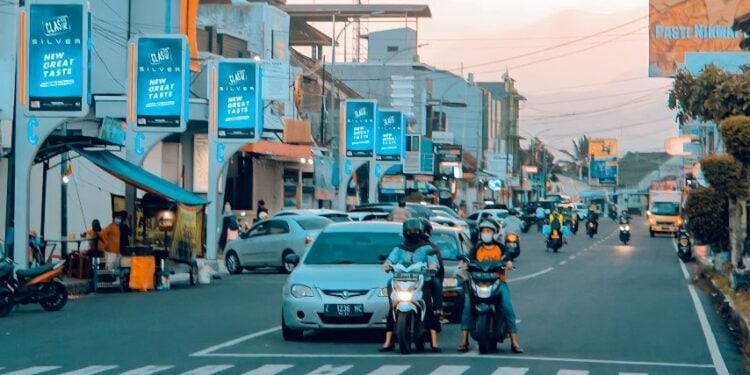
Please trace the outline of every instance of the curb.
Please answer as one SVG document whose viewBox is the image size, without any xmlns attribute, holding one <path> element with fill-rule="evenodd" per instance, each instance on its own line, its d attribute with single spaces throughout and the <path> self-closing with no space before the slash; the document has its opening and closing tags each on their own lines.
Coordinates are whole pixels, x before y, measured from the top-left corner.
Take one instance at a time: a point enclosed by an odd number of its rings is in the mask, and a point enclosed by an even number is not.
<svg viewBox="0 0 750 375">
<path fill-rule="evenodd" d="M 728 327 L 733 334 L 735 340 L 740 350 L 746 357 L 750 355 L 750 318 L 744 316 L 735 309 L 734 301 L 729 296 L 725 295 L 716 283 L 716 281 L 709 276 L 707 285 L 710 290 L 709 295 L 716 309 L 725 321 Z"/>
</svg>

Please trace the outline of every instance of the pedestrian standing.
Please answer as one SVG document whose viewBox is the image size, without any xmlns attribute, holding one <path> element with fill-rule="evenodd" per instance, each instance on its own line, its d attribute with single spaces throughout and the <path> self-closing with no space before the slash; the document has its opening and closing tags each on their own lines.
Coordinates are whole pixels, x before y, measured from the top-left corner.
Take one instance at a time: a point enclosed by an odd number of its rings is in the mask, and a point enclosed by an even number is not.
<svg viewBox="0 0 750 375">
<path fill-rule="evenodd" d="M 411 213 L 406 209 L 406 203 L 404 200 L 400 200 L 397 207 L 394 208 L 389 215 L 389 220 L 393 222 L 403 223 L 403 222 L 412 217 Z"/>
<path fill-rule="evenodd" d="M 258 207 L 256 215 L 256 220 L 261 219 L 261 214 L 264 213 L 268 214 L 268 210 L 265 205 L 265 201 L 263 200 L 259 200 L 258 203 Z"/>
</svg>

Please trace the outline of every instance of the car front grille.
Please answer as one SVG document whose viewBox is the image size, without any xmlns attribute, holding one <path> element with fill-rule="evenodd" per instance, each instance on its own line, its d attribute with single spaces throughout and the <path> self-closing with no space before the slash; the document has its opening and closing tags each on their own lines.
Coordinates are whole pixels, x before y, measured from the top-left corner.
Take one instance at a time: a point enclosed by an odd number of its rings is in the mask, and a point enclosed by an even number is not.
<svg viewBox="0 0 750 375">
<path fill-rule="evenodd" d="M 675 224 L 672 222 L 657 222 L 657 225 L 664 226 L 670 226 Z"/>
<path fill-rule="evenodd" d="M 321 290 L 326 295 L 340 298 L 345 300 L 351 298 L 365 295 L 370 291 L 366 290 Z"/>
<path fill-rule="evenodd" d="M 321 320 L 324 324 L 340 324 L 344 325 L 353 324 L 367 324 L 372 316 L 372 313 L 365 313 L 361 316 L 355 317 L 336 317 L 326 316 L 322 313 L 318 313 Z"/>
</svg>

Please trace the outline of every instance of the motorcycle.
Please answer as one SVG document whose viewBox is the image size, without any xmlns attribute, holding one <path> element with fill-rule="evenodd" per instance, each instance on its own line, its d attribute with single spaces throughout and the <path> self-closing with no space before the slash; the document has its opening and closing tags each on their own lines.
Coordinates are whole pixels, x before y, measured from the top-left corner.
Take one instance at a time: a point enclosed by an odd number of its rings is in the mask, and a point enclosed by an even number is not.
<svg viewBox="0 0 750 375">
<path fill-rule="evenodd" d="M 424 325 L 427 306 L 423 292 L 423 288 L 425 284 L 425 275 L 434 273 L 433 269 L 428 271 L 426 263 L 419 262 L 408 266 L 397 264 L 393 265 L 391 271 L 393 275 L 391 283 L 391 314 L 393 314 L 395 329 L 394 333 L 399 345 L 399 349 L 402 354 L 408 354 L 412 352 L 412 343 L 417 351 L 423 351 L 429 334 Z"/>
<path fill-rule="evenodd" d="M 627 245 L 630 240 L 631 235 L 629 223 L 621 223 L 620 226 L 619 240 L 625 245 Z"/>
<path fill-rule="evenodd" d="M 546 241 L 546 245 L 547 247 L 546 252 L 551 250 L 556 253 L 562 247 L 563 243 L 562 235 L 559 229 L 552 229 Z"/>
<path fill-rule="evenodd" d="M 598 222 L 594 221 L 588 221 L 586 226 L 587 228 L 587 232 L 586 232 L 589 237 L 593 239 L 594 235 L 598 233 Z"/>
<path fill-rule="evenodd" d="M 39 303 L 46 311 L 58 311 L 64 307 L 68 299 L 68 292 L 66 286 L 57 278 L 62 274 L 65 261 L 58 262 L 25 270 L 16 271 L 13 261 L 7 258 L 0 261 L 0 317 L 7 316 L 15 305 Z"/>
<path fill-rule="evenodd" d="M 692 260 L 692 246 L 689 234 L 682 228 L 678 233 L 677 255 L 679 259 L 686 263 Z"/>
<path fill-rule="evenodd" d="M 580 218 L 579 218 L 577 213 L 573 213 L 573 216 L 571 216 L 570 224 L 571 232 L 576 236 L 579 228 L 579 224 Z"/>
<path fill-rule="evenodd" d="M 509 333 L 504 319 L 502 310 L 499 306 L 502 298 L 500 287 L 501 280 L 497 276 L 498 272 L 505 270 L 504 262 L 491 261 L 487 262 L 471 262 L 467 259 L 462 259 L 468 263 L 467 270 L 469 277 L 469 282 L 467 286 L 470 300 L 471 312 L 471 321 L 470 336 L 477 341 L 480 354 L 486 354 L 496 351 L 498 343 L 502 343 Z"/>
</svg>

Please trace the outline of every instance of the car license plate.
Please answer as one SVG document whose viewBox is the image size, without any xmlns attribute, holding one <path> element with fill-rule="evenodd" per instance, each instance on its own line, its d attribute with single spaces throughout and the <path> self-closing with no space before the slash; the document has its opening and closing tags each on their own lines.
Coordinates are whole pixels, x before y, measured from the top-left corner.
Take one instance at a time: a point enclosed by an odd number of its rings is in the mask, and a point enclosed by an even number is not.
<svg viewBox="0 0 750 375">
<path fill-rule="evenodd" d="M 364 312 L 364 304 L 324 304 L 324 311 L 325 315 L 329 316 L 344 317 L 358 317 L 363 316 Z"/>
<path fill-rule="evenodd" d="M 671 229 L 671 227 L 667 226 L 663 226 L 660 228 L 664 231 L 670 231 Z"/>
</svg>

